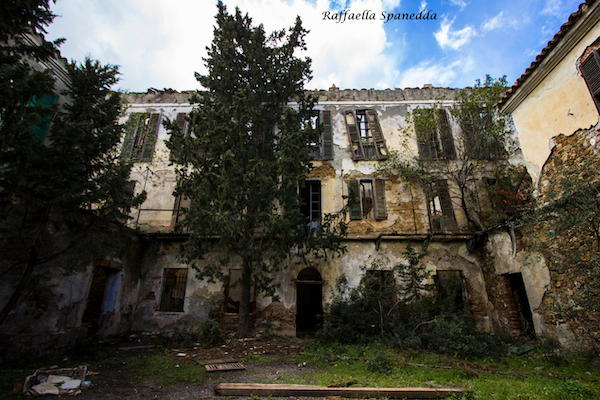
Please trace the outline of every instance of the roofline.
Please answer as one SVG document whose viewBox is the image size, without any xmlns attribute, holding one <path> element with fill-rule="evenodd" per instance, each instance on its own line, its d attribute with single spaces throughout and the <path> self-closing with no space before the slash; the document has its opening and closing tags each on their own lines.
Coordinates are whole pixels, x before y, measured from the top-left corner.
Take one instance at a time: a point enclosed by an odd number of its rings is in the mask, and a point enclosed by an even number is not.
<svg viewBox="0 0 600 400">
<path fill-rule="evenodd" d="M 554 69 L 560 62 L 600 20 L 600 2 L 593 0 L 587 0 L 582 3 L 575 12 L 570 15 L 568 21 L 563 24 L 560 29 L 541 51 L 536 58 L 525 71 L 507 91 L 497 104 L 504 113 L 512 113 L 527 97 Z"/>
</svg>

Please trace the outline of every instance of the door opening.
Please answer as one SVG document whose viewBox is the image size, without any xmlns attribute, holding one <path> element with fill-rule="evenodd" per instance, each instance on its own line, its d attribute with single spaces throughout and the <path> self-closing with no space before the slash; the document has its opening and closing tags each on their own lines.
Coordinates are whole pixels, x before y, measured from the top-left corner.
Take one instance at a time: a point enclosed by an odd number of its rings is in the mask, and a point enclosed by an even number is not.
<svg viewBox="0 0 600 400">
<path fill-rule="evenodd" d="M 521 273 L 504 274 L 507 291 L 509 295 L 507 300 L 509 312 L 509 322 L 511 330 L 520 335 L 524 335 L 532 338 L 535 337 L 535 333 L 532 315 L 523 279 Z"/>
<path fill-rule="evenodd" d="M 94 267 L 92 281 L 87 300 L 86 308 L 83 315 L 82 324 L 87 325 L 91 333 L 95 333 L 100 329 L 102 324 L 101 319 L 103 315 L 114 311 L 116 304 L 121 282 L 121 274 L 119 269 L 98 266 Z"/>
<path fill-rule="evenodd" d="M 304 268 L 298 275 L 296 283 L 297 294 L 296 307 L 297 311 L 296 316 L 296 328 L 297 336 L 301 336 L 312 333 L 321 327 L 323 320 L 322 291 L 322 279 L 320 273 L 314 268 Z"/>
</svg>

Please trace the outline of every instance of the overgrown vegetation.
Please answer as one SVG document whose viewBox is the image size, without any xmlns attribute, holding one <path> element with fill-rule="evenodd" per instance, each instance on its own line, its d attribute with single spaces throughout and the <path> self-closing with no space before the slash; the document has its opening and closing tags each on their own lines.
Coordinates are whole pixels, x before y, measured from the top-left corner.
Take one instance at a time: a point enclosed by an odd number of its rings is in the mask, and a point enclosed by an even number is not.
<svg viewBox="0 0 600 400">
<path fill-rule="evenodd" d="M 436 294 L 431 283 L 431 274 L 421 262 L 426 247 L 420 251 L 409 246 L 404 253 L 406 261 L 398 264 L 388 271 L 384 271 L 379 260 L 374 260 L 367 266 L 363 266 L 364 277 L 357 288 L 348 288 L 344 278 L 338 282 L 337 292 L 328 311 L 328 318 L 318 337 L 322 342 L 357 343 L 370 343 L 376 340 L 399 349 L 423 349 L 447 354 L 479 357 L 505 354 L 506 348 L 504 341 L 497 337 L 476 330 L 473 322 L 465 312 L 465 307 L 455 300 L 462 296 L 461 287 L 455 286 L 442 296 Z"/>
<path fill-rule="evenodd" d="M 446 110 L 441 102 L 429 108 L 417 108 L 407 115 L 407 128 L 402 131 L 405 137 L 404 144 L 408 151 L 391 153 L 389 160 L 384 163 L 381 169 L 389 174 L 398 176 L 426 189 L 444 181 L 452 203 L 460 205 L 471 230 L 482 232 L 496 227 L 509 225 L 517 217 L 530 207 L 532 201 L 530 179 L 525 169 L 511 164 L 510 159 L 516 155 L 518 148 L 505 116 L 498 113 L 494 106 L 507 86 L 506 77 L 495 79 L 488 75 L 483 81 L 477 80 L 475 86 L 460 91 L 455 103 Z M 452 137 L 452 124 L 458 124 L 462 133 L 461 137 Z M 413 156 L 406 156 L 417 153 L 411 147 L 416 133 L 419 154 Z M 442 210 L 429 210 L 433 213 L 447 213 L 442 203 Z M 452 226 L 445 225 L 441 230 L 452 230 Z"/>
</svg>

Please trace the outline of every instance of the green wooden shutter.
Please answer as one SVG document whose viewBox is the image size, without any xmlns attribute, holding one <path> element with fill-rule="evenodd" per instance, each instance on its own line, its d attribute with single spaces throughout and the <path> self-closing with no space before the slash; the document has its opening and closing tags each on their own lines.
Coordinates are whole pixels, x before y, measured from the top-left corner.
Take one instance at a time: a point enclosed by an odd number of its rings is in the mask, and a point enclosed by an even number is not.
<svg viewBox="0 0 600 400">
<path fill-rule="evenodd" d="M 596 50 L 591 54 L 581 66 L 581 71 L 584 79 L 594 100 L 597 102 L 597 96 L 600 95 L 600 53 Z"/>
<path fill-rule="evenodd" d="M 353 159 L 360 159 L 364 158 L 360 141 L 356 117 L 353 111 L 346 111 L 344 114 L 344 118 L 352 149 L 352 155 Z"/>
<path fill-rule="evenodd" d="M 428 119 L 429 109 L 416 109 L 413 114 L 418 147 L 419 153 L 419 158 L 426 160 L 432 159 L 433 157 L 430 140 L 431 139 L 431 135 L 425 122 Z"/>
<path fill-rule="evenodd" d="M 388 153 L 384 137 L 383 136 L 381 127 L 379 122 L 378 115 L 376 111 L 369 108 L 366 112 L 368 124 L 369 129 L 377 147 L 379 159 L 384 159 L 388 157 Z"/>
<path fill-rule="evenodd" d="M 331 112 L 327 110 L 321 111 L 322 130 L 321 134 L 322 138 L 322 160 L 333 160 L 333 138 L 332 129 Z"/>
<path fill-rule="evenodd" d="M 133 153 L 132 155 L 135 140 L 139 130 L 141 128 L 140 125 L 143 121 L 146 114 L 144 113 L 131 113 L 125 125 L 124 130 L 125 134 L 121 151 L 121 158 L 125 159 L 129 159 L 133 158 Z"/>
<path fill-rule="evenodd" d="M 456 159 L 456 153 L 450 124 L 448 118 L 446 109 L 438 109 L 439 132 L 443 149 L 443 154 L 445 159 L 453 160 Z"/>
<path fill-rule="evenodd" d="M 144 140 L 139 158 L 140 161 L 145 162 L 151 162 L 153 157 L 158 134 L 161 114 L 151 114 L 150 119 L 147 126 L 145 126 L 145 131 Z"/>
<path fill-rule="evenodd" d="M 379 179 L 375 179 L 375 219 L 382 220 L 387 218 L 387 214 L 385 198 L 385 180 Z"/>
<path fill-rule="evenodd" d="M 447 230 L 456 230 L 456 223 L 453 206 L 449 193 L 447 182 L 444 180 L 437 180 L 436 183 L 436 187 L 437 193 L 440 199 L 443 214 L 442 223 L 442 229 Z"/>
<path fill-rule="evenodd" d="M 360 194 L 358 180 L 354 179 L 347 181 L 348 191 L 348 201 L 350 217 L 351 220 L 358 220 L 362 219 L 362 213 L 360 199 Z"/>
</svg>

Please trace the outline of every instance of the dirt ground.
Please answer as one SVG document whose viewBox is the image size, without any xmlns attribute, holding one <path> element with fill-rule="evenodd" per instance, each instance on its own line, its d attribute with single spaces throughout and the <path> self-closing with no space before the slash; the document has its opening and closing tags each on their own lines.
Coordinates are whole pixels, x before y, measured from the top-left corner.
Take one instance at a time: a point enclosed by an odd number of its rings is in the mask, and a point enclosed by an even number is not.
<svg viewBox="0 0 600 400">
<path fill-rule="evenodd" d="M 217 397 L 214 393 L 214 385 L 226 382 L 245 382 L 249 383 L 276 382 L 279 375 L 308 371 L 312 367 L 295 362 L 294 358 L 302 349 L 306 342 L 301 339 L 293 338 L 248 339 L 242 340 L 231 338 L 225 344 L 208 348 L 199 346 L 172 346 L 168 343 L 154 345 L 154 348 L 134 348 L 138 346 L 147 346 L 151 339 L 133 336 L 129 340 L 98 345 L 91 354 L 78 353 L 63 359 L 54 365 L 63 368 L 86 365 L 91 372 L 87 377 L 92 383 L 91 387 L 84 389 L 80 395 L 66 398 L 85 400 L 116 399 L 211 399 Z M 209 360 L 235 360 L 243 362 L 246 369 L 242 371 L 212 372 L 206 374 L 203 365 Z M 43 364 L 42 368 L 51 366 Z"/>
</svg>

